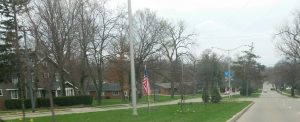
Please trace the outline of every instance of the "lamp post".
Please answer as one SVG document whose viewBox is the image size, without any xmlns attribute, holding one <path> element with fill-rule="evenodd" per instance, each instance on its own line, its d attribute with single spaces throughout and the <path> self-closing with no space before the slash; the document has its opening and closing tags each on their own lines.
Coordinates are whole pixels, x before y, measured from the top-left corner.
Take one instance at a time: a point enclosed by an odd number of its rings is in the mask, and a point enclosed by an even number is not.
<svg viewBox="0 0 300 122">
<path fill-rule="evenodd" d="M 132 15 L 131 4 L 131 0 L 128 0 L 128 15 L 129 31 L 128 36 L 130 43 L 130 59 L 131 75 L 131 91 L 132 103 L 133 115 L 138 115 L 137 111 L 136 100 L 136 84 L 135 73 L 134 58 L 133 41 L 133 32 L 132 32 L 133 30 L 132 25 L 133 27 L 132 22 L 133 20 Z"/>
<path fill-rule="evenodd" d="M 231 69 L 231 62 L 230 53 L 235 50 L 245 46 L 252 47 L 253 47 L 253 43 L 252 42 L 252 46 L 248 45 L 241 45 L 237 47 L 230 49 L 226 49 L 215 47 L 211 47 L 212 49 L 216 49 L 227 52 L 228 58 L 228 68 L 227 66 L 228 70 L 228 85 L 229 91 L 228 96 L 230 99 L 231 95 L 231 89 L 232 91 L 231 86 L 231 74 L 232 76 Z"/>
</svg>

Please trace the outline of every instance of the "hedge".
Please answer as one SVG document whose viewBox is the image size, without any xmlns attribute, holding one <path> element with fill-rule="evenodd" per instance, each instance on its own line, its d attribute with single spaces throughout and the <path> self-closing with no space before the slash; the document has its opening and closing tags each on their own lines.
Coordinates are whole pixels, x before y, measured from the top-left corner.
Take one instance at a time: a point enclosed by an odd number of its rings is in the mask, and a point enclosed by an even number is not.
<svg viewBox="0 0 300 122">
<path fill-rule="evenodd" d="M 22 103 L 21 105 L 22 101 L 23 100 L 16 99 L 12 99 L 10 100 L 5 100 L 5 108 L 8 109 L 21 109 L 22 107 Z M 31 107 L 31 101 L 27 99 L 23 101 L 25 102 L 25 108 L 27 108 Z"/>
<path fill-rule="evenodd" d="M 65 97 L 55 97 L 54 100 L 54 104 L 57 106 L 66 106 L 83 105 L 91 105 L 93 101 L 93 97 L 91 96 L 67 96 Z M 21 100 L 5 100 L 5 105 L 6 109 L 21 109 L 22 107 Z M 49 98 L 45 98 L 45 99 L 38 98 L 36 101 L 36 108 L 43 107 L 50 107 L 50 103 Z M 27 108 L 31 108 L 31 101 L 28 99 L 26 99 L 25 102 L 25 107 Z"/>
</svg>

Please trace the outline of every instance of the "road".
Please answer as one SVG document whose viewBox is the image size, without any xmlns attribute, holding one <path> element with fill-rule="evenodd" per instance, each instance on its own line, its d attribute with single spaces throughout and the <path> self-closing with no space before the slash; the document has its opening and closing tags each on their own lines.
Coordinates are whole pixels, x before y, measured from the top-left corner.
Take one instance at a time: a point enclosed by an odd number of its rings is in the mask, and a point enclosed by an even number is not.
<svg viewBox="0 0 300 122">
<path fill-rule="evenodd" d="M 273 87 L 269 84 L 264 83 L 263 90 L 267 90 L 267 92 L 263 92 L 260 98 L 254 100 L 255 104 L 245 113 L 239 118 L 237 122 L 299 122 L 300 120 L 300 99 L 295 98 L 291 98 L 280 94 L 275 91 L 272 91 L 269 89 Z"/>
</svg>

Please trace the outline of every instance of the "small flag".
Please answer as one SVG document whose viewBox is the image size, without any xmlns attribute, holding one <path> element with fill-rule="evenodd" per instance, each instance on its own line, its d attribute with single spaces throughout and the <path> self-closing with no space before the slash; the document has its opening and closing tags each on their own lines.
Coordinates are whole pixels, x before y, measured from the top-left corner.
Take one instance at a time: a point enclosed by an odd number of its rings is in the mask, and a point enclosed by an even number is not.
<svg viewBox="0 0 300 122">
<path fill-rule="evenodd" d="M 144 74 L 143 85 L 144 91 L 144 95 L 148 95 L 149 96 L 151 92 L 150 89 L 150 85 L 149 81 L 148 74 L 146 67 L 146 66 L 145 64 Z"/>
</svg>

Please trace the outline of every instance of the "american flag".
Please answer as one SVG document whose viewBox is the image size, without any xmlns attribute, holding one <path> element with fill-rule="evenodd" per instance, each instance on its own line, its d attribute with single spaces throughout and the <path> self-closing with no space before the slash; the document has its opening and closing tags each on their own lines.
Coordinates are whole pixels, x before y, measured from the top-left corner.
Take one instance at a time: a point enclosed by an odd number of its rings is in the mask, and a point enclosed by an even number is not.
<svg viewBox="0 0 300 122">
<path fill-rule="evenodd" d="M 144 74 L 143 85 L 144 91 L 144 95 L 150 95 L 151 91 L 150 90 L 150 85 L 149 81 L 148 74 L 146 67 L 146 66 L 145 64 Z"/>
</svg>

